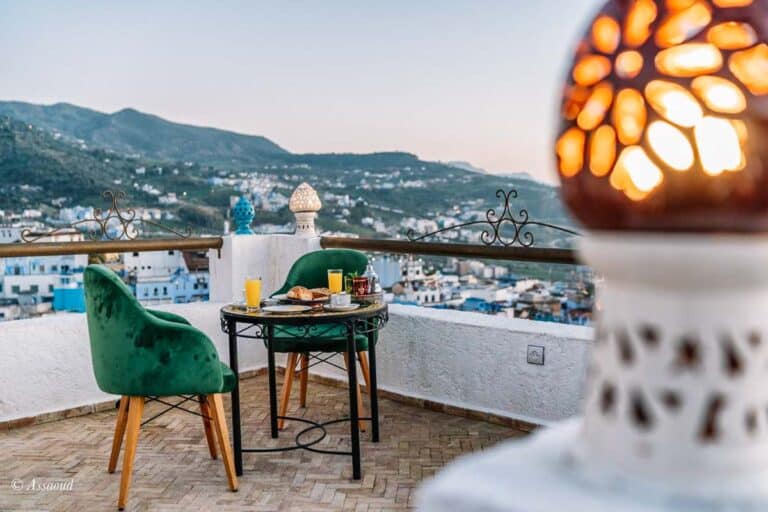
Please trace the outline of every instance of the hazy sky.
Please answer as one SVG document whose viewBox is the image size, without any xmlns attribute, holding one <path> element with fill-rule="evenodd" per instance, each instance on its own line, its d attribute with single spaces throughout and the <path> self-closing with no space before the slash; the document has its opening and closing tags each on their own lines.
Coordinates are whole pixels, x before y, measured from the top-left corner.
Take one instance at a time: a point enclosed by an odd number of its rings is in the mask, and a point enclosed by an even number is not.
<svg viewBox="0 0 768 512">
<path fill-rule="evenodd" d="M 334 0 L 297 2 L 285 0 L 217 1 L 0 1 L 0 98 L 43 103 L 68 102 L 110 112 L 129 106 L 176 121 L 265 135 L 292 152 L 363 152 L 404 149 L 430 160 L 464 160 L 493 171 L 528 171 L 543 179 L 554 179 L 551 149 L 559 87 L 572 47 L 600 0 Z"/>
</svg>

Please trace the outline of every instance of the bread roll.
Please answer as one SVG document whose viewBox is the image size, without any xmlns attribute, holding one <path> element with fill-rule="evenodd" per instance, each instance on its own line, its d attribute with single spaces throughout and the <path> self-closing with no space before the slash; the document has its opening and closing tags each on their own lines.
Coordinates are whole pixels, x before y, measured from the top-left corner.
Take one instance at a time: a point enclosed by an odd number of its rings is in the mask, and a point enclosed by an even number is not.
<svg viewBox="0 0 768 512">
<path fill-rule="evenodd" d="M 323 287 L 319 288 L 314 288 L 309 290 L 313 294 L 313 298 L 318 299 L 323 299 L 328 298 L 331 294 L 331 293 L 330 289 Z"/>
<path fill-rule="evenodd" d="M 313 299 L 313 295 L 311 291 L 305 287 L 301 286 L 295 286 L 289 290 L 287 294 L 288 298 L 296 300 L 310 301 Z"/>
</svg>

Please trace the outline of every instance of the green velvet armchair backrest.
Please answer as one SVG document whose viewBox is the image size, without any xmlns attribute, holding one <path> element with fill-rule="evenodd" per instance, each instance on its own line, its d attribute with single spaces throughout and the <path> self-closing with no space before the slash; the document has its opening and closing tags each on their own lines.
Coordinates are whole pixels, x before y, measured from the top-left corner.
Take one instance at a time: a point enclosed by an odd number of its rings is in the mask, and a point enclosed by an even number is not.
<svg viewBox="0 0 768 512">
<path fill-rule="evenodd" d="M 222 392 L 224 373 L 226 368 L 220 361 L 215 347 L 205 334 L 191 326 L 175 314 L 147 311 L 117 275 L 108 268 L 100 265 L 92 265 L 85 268 L 84 279 L 87 319 L 94 372 L 98 386 L 104 392 L 121 395 L 140 396 L 166 396 L 184 394 L 205 394 Z"/>
<path fill-rule="evenodd" d="M 293 265 L 289 272 L 284 284 L 275 294 L 287 293 L 293 286 L 303 286 L 308 288 L 327 287 L 328 283 L 327 273 L 328 269 L 342 269 L 345 275 L 356 273 L 362 276 L 368 263 L 367 257 L 359 251 L 342 249 L 328 249 L 308 253 L 299 258 Z"/>
</svg>

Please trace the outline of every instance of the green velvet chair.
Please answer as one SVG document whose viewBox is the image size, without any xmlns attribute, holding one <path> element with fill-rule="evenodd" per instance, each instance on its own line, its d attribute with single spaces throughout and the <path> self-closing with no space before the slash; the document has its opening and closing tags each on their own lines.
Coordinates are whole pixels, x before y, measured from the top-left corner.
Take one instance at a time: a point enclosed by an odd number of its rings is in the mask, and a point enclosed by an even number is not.
<svg viewBox="0 0 768 512">
<path fill-rule="evenodd" d="M 114 473 L 124 434 L 126 439 L 118 503 L 118 508 L 122 510 L 127 501 L 133 463 L 145 400 L 166 396 L 186 395 L 199 401 L 204 430 L 211 457 L 217 458 L 214 431 L 218 440 L 230 487 L 234 492 L 238 486 L 221 395 L 233 389 L 236 377 L 230 368 L 220 361 L 215 347 L 205 334 L 193 327 L 183 318 L 175 314 L 145 309 L 118 276 L 108 268 L 100 265 L 91 265 L 85 269 L 84 278 L 87 317 L 94 373 L 99 388 L 106 393 L 121 395 L 108 471 Z"/>
<path fill-rule="evenodd" d="M 300 406 L 306 408 L 307 385 L 310 359 L 312 353 L 343 353 L 346 366 L 350 365 L 346 351 L 347 334 L 343 326 L 331 328 L 320 326 L 316 327 L 317 337 L 300 337 L 296 334 L 304 329 L 290 326 L 276 326 L 274 346 L 276 353 L 287 353 L 286 369 L 279 406 L 278 416 L 286 416 L 294 376 L 298 373 L 300 384 Z M 293 264 L 283 285 L 274 295 L 287 293 L 294 286 L 304 286 L 308 288 L 328 287 L 327 270 L 332 269 L 342 269 L 345 276 L 352 273 L 363 274 L 368 262 L 367 257 L 361 252 L 350 250 L 329 249 L 312 252 L 304 255 Z M 366 384 L 366 388 L 370 390 L 370 377 L 367 353 L 369 340 L 365 334 L 356 336 L 358 359 Z M 362 411 L 362 396 L 358 384 L 358 410 Z M 284 428 L 284 420 L 278 419 L 278 429 Z M 365 431 L 365 425 L 361 420 L 360 429 Z"/>
</svg>

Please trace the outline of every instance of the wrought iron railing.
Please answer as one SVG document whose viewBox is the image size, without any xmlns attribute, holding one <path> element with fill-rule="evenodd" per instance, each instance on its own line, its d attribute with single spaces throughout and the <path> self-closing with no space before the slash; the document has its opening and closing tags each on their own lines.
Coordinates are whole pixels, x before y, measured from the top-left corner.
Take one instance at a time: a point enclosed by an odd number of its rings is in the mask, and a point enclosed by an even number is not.
<svg viewBox="0 0 768 512">
<path fill-rule="evenodd" d="M 575 250 L 570 249 L 561 249 L 518 247 L 488 246 L 473 244 L 427 242 L 412 242 L 404 240 L 336 237 L 321 237 L 321 244 L 322 248 L 345 248 L 363 251 L 391 254 L 411 254 L 468 258 L 564 264 L 580 264 Z"/>
<path fill-rule="evenodd" d="M 511 199 L 516 199 L 518 195 L 517 191 L 513 189 L 506 191 L 499 189 L 496 193 L 496 197 L 503 200 L 503 208 L 500 214 L 494 208 L 490 208 L 486 211 L 485 220 L 476 220 L 459 224 L 453 224 L 428 233 L 417 234 L 413 229 L 409 229 L 406 236 L 410 242 L 417 242 L 446 233 L 466 228 L 481 227 L 480 242 L 486 246 L 492 246 L 511 247 L 515 246 L 526 247 L 533 247 L 535 239 L 531 227 L 538 227 L 560 232 L 568 235 L 577 236 L 581 235 L 577 231 L 564 227 L 541 221 L 530 220 L 528 210 L 523 207 L 515 214 L 511 205 Z M 505 228 L 512 228 L 511 236 L 505 236 Z"/>
<path fill-rule="evenodd" d="M 531 219 L 526 209 L 513 210 L 511 200 L 517 198 L 517 192 L 498 190 L 495 196 L 504 200 L 501 214 L 492 208 L 486 211 L 486 219 L 457 224 L 426 233 L 407 232 L 405 240 L 321 236 L 321 247 L 326 248 L 345 248 L 393 254 L 410 254 L 562 264 L 579 264 L 576 252 L 571 249 L 534 247 L 535 236 L 531 228 L 553 230 L 569 236 L 579 236 L 578 232 L 569 228 Z M 22 243 L 0 244 L 0 257 L 15 257 L 132 252 L 146 252 L 166 250 L 221 250 L 224 240 L 220 237 L 193 237 L 191 229 L 177 230 L 149 220 L 137 218 L 134 208 L 121 209 L 120 201 L 125 198 L 125 193 L 108 191 L 103 194 L 112 204 L 107 211 L 96 210 L 93 218 L 85 219 L 41 233 L 23 230 Z M 457 243 L 426 241 L 453 230 L 480 228 L 480 243 Z M 42 240 L 76 229 L 84 230 L 87 240 L 71 242 L 46 242 Z M 141 225 L 147 225 L 158 231 L 174 235 L 174 238 L 139 238 Z"/>
<path fill-rule="evenodd" d="M 564 264 L 579 264 L 576 252 L 571 249 L 534 247 L 535 237 L 532 228 L 538 228 L 558 232 L 570 237 L 581 235 L 576 230 L 541 221 L 531 220 L 528 212 L 524 207 L 515 212 L 510 200 L 518 198 L 517 191 L 513 189 L 509 191 L 497 190 L 496 197 L 503 200 L 502 212 L 497 214 L 497 209 L 491 208 L 486 211 L 485 220 L 476 220 L 443 227 L 427 233 L 416 233 L 412 228 L 407 231 L 405 240 L 337 237 L 321 237 L 322 248 L 344 248 L 393 254 L 411 254 L 533 262 Z M 426 241 L 457 230 L 480 228 L 479 243 L 455 243 Z"/>
<path fill-rule="evenodd" d="M 191 228 L 175 229 L 148 219 L 138 218 L 134 207 L 123 208 L 120 203 L 126 196 L 125 192 L 108 190 L 102 194 L 111 205 L 107 210 L 95 209 L 93 217 L 78 220 L 65 226 L 56 227 L 47 231 L 22 230 L 20 243 L 0 244 L 0 257 L 17 257 L 130 252 L 145 252 L 169 250 L 189 251 L 215 249 L 220 252 L 223 243 L 222 237 L 193 237 Z M 45 240 L 71 233 L 82 233 L 85 241 L 47 242 Z M 160 233 L 167 236 L 160 237 L 142 238 L 142 226 L 152 228 L 153 234 Z"/>
<path fill-rule="evenodd" d="M 103 241 L 59 242 L 52 242 L 0 244 L 0 258 L 82 254 L 98 254 L 128 252 L 146 252 L 170 250 L 192 251 L 214 249 L 220 252 L 224 240 L 220 237 L 190 237 L 182 239 L 162 239 Z"/>
</svg>

